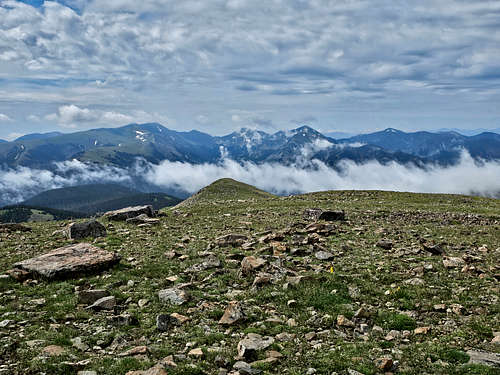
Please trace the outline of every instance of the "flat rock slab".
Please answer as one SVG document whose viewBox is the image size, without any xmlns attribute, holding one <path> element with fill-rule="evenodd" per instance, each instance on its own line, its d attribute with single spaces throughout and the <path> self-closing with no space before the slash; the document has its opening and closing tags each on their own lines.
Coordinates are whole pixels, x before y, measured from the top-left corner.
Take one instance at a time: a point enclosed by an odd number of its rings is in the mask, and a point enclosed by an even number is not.
<svg viewBox="0 0 500 375">
<path fill-rule="evenodd" d="M 131 218 L 134 218 L 140 215 L 144 214 L 149 217 L 154 217 L 154 211 L 152 205 L 147 205 L 141 206 L 128 207 L 117 210 L 107 212 L 103 215 L 110 220 L 119 221 L 124 221 Z"/>
<path fill-rule="evenodd" d="M 465 353 L 470 356 L 469 364 L 479 364 L 492 367 L 500 368 L 500 353 L 489 352 L 470 350 Z"/>
<path fill-rule="evenodd" d="M 87 243 L 78 243 L 56 249 L 46 254 L 14 264 L 14 271 L 17 270 L 28 272 L 30 276 L 51 279 L 74 277 L 84 273 L 90 273 L 109 268 L 120 260 L 120 256 L 116 253 L 112 253 Z"/>
</svg>

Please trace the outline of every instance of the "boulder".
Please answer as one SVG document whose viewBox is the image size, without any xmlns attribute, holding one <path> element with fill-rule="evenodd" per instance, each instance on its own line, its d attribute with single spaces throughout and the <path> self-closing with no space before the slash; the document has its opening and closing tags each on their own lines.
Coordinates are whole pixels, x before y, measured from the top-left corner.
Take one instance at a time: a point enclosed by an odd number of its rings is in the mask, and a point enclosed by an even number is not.
<svg viewBox="0 0 500 375">
<path fill-rule="evenodd" d="M 238 356 L 240 358 L 251 359 L 256 358 L 257 352 L 266 349 L 274 343 L 274 339 L 271 337 L 262 337 L 261 335 L 253 333 L 248 333 L 245 338 L 240 341 L 237 346 Z"/>
<path fill-rule="evenodd" d="M 234 234 L 229 234 L 216 238 L 216 242 L 219 247 L 236 246 L 241 245 L 247 241 L 247 236 L 240 234 L 236 234 L 232 233 Z"/>
<path fill-rule="evenodd" d="M 121 257 L 116 253 L 112 253 L 87 243 L 78 243 L 58 248 L 46 254 L 13 264 L 14 271 L 19 270 L 27 272 L 30 276 L 51 279 L 75 277 L 83 273 L 90 273 L 110 268 L 114 264 L 118 263 Z"/>
<path fill-rule="evenodd" d="M 152 218 L 150 217 L 146 214 L 140 214 L 138 216 L 126 219 L 127 224 L 156 224 L 160 222 L 160 220 L 156 218 Z"/>
<path fill-rule="evenodd" d="M 336 210 L 324 210 L 316 208 L 311 209 L 306 209 L 303 214 L 303 218 L 306 220 L 312 220 L 339 221 L 345 220 L 345 212 Z"/>
<path fill-rule="evenodd" d="M 257 258 L 253 256 L 246 256 L 241 262 L 241 271 L 243 275 L 248 275 L 262 267 L 266 264 L 266 260 L 261 258 Z"/>
<path fill-rule="evenodd" d="M 240 322 L 245 319 L 245 315 L 240 303 L 237 301 L 230 301 L 223 315 L 219 321 L 219 324 L 224 325 L 231 325 Z"/>
<path fill-rule="evenodd" d="M 100 299 L 109 295 L 109 292 L 103 289 L 95 289 L 91 290 L 82 290 L 77 292 L 78 302 L 78 303 L 85 304 L 92 304 L 96 301 Z"/>
<path fill-rule="evenodd" d="M 136 217 L 142 214 L 144 214 L 150 217 L 154 217 L 154 211 L 151 205 L 147 205 L 141 206 L 128 207 L 117 210 L 107 212 L 103 215 L 110 220 L 117 221 L 124 221 L 128 219 Z"/>
<path fill-rule="evenodd" d="M 87 307 L 87 309 L 100 310 L 113 310 L 116 304 L 116 300 L 114 296 L 108 296 L 100 298 L 91 305 Z"/>
<path fill-rule="evenodd" d="M 159 300 L 164 303 L 167 303 L 175 305 L 181 305 L 189 300 L 189 294 L 186 292 L 180 289 L 176 288 L 169 288 L 167 289 L 163 289 L 158 292 Z"/>
<path fill-rule="evenodd" d="M 80 223 L 72 223 L 67 226 L 65 230 L 65 234 L 67 238 L 76 240 L 91 237 L 95 238 L 100 237 L 106 237 L 106 228 L 100 223 L 94 220 Z"/>
</svg>

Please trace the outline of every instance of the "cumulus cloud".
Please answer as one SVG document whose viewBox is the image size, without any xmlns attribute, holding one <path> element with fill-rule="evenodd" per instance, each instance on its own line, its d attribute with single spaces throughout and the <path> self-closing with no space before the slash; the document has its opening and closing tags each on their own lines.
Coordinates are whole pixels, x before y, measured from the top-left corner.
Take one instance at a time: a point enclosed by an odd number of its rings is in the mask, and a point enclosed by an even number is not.
<svg viewBox="0 0 500 375">
<path fill-rule="evenodd" d="M 64 127 L 75 128 L 82 126 L 95 126 L 99 125 L 116 126 L 124 125 L 133 122 L 161 122 L 164 124 L 168 124 L 172 122 L 166 116 L 155 113 L 151 114 L 141 110 L 132 111 L 130 114 L 126 114 L 113 111 L 105 111 L 97 109 L 82 108 L 73 104 L 69 105 L 64 105 L 59 107 L 56 113 L 52 113 L 45 116 L 45 120 L 53 121 Z"/>
<path fill-rule="evenodd" d="M 0 2 L 0 76 L 8 98 L 13 104 L 18 97 L 26 98 L 25 110 L 33 101 L 50 100 L 51 107 L 68 102 L 59 100 L 66 95 L 80 100 L 72 102 L 82 110 L 71 114 L 81 119 L 92 119 L 94 106 L 100 105 L 113 121 L 120 121 L 120 115 L 131 116 L 128 111 L 112 108 L 118 100 L 125 108 L 140 109 L 146 107 L 148 112 L 160 112 L 165 105 L 172 107 L 179 119 L 192 119 L 201 112 L 216 124 L 231 120 L 223 116 L 225 107 L 253 110 L 264 106 L 274 109 L 272 116 L 265 118 L 282 127 L 306 113 L 313 113 L 319 124 L 334 119 L 337 125 L 376 121 L 372 112 L 389 112 L 395 117 L 411 121 L 441 118 L 432 114 L 457 111 L 454 120 L 471 123 L 463 114 L 474 114 L 489 122 L 498 112 L 486 117 L 497 103 L 500 35 L 492 31 L 498 28 L 498 1 L 425 0 L 417 2 L 381 0 L 375 6 L 365 0 L 341 1 L 272 1 L 260 6 L 243 0 L 170 1 L 45 1 L 37 8 L 19 1 L 8 0 Z"/>
</svg>

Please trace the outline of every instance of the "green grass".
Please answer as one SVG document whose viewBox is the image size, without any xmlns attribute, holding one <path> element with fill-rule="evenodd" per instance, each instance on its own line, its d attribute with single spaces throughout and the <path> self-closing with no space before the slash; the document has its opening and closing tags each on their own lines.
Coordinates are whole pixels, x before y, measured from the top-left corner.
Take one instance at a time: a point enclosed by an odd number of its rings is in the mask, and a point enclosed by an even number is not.
<svg viewBox="0 0 500 375">
<path fill-rule="evenodd" d="M 295 335 L 292 341 L 275 341 L 271 348 L 284 355 L 274 366 L 262 365 L 262 373 L 304 374 L 310 366 L 319 374 L 346 373 L 349 368 L 365 374 L 377 374 L 374 359 L 389 355 L 399 362 L 398 374 L 499 374 L 492 368 L 467 364 L 466 352 L 470 348 L 495 352 L 500 349 L 491 342 L 493 332 L 500 331 L 499 287 L 497 282 L 500 229 L 500 201 L 491 199 L 458 196 L 366 191 L 323 192 L 292 197 L 274 197 L 250 187 L 224 180 L 206 190 L 188 205 L 167 210 L 159 225 L 149 228 L 102 221 L 108 228 L 108 237 L 97 240 L 96 245 L 121 254 L 122 262 L 108 271 L 74 279 L 33 284 L 0 279 L 0 320 L 9 319 L 15 322 L 13 328 L 0 329 L 0 359 L 14 366 L 8 369 L 14 374 L 53 374 L 73 373 L 61 362 L 91 360 L 85 368 L 103 374 L 123 374 L 131 370 L 147 369 L 168 355 L 186 355 L 189 348 L 201 346 L 207 353 L 203 359 L 175 357 L 177 368 L 167 370 L 169 374 L 217 373 L 215 348 L 233 365 L 239 339 L 251 332 L 274 336 L 281 333 Z M 72 242 L 51 234 L 68 222 L 29 223 L 33 232 L 0 234 L 0 272 L 9 269 L 15 262 L 44 253 Z M 313 207 L 345 210 L 348 221 L 336 224 L 332 234 L 322 238 L 320 245 L 335 255 L 329 262 L 316 260 L 313 245 L 292 245 L 293 235 L 307 235 L 294 232 L 302 220 L 303 209 Z M 286 251 L 280 258 L 259 252 L 268 245 L 257 243 L 254 250 L 212 247 L 215 238 L 228 233 L 241 233 L 254 240 L 265 230 L 285 231 L 284 245 L 300 248 L 305 255 L 292 256 Z M 134 315 L 139 321 L 138 326 L 121 326 L 110 323 L 110 313 L 89 311 L 77 303 L 75 287 L 108 289 L 118 300 L 118 313 Z M 485 274 L 443 268 L 442 258 L 421 251 L 420 242 L 422 238 L 430 242 L 443 243 L 448 256 L 477 256 L 471 264 Z M 249 255 L 264 257 L 267 262 L 264 270 L 274 275 L 271 283 L 259 288 L 252 288 L 254 275 L 244 277 L 239 274 L 239 259 Z M 157 290 L 188 282 L 191 301 L 181 306 L 162 305 L 157 296 Z M 224 327 L 217 324 L 228 302 L 237 299 L 243 304 L 248 318 L 236 326 Z M 165 333 L 157 332 L 155 325 L 156 315 L 175 312 L 188 316 L 188 322 Z M 216 254 L 223 264 L 222 268 L 193 271 L 186 270 L 203 262 L 206 251 Z M 45 345 L 62 345 L 67 351 L 66 357 L 35 360 Z M 117 354 L 137 345 L 147 345 L 150 353 L 144 358 L 119 358 Z M 70 339 L 79 337 L 92 348 L 97 344 L 105 350 L 82 352 L 73 348 Z M 341 314 L 355 322 L 357 329 L 336 326 L 336 317 Z M 370 333 L 374 324 L 383 328 L 380 334 L 358 335 L 359 324 L 367 324 Z M 391 341 L 384 340 L 387 333 L 393 329 L 411 334 Z M 353 315 L 362 305 L 372 313 L 369 317 L 357 320 Z M 392 240 L 393 250 L 384 250 L 374 245 L 381 239 Z M 284 287 L 289 276 L 305 276 L 297 286 Z M 413 335 L 413 328 L 431 326 L 429 334 Z M 39 347 L 27 348 L 27 340 L 45 340 Z M 408 285 L 405 280 L 420 277 L 425 285 Z M 464 306 L 460 315 L 450 311 L 453 303 Z M 435 311 L 433 305 L 444 303 L 450 312 Z M 137 306 L 140 298 L 150 301 L 143 308 Z M 171 259 L 164 254 L 174 250 L 178 255 Z M 45 304 L 35 305 L 31 301 L 45 298 Z M 484 244 L 488 247 L 487 253 L 476 250 Z M 173 283 L 166 278 L 175 275 L 180 279 Z M 307 340 L 305 334 L 316 333 L 317 337 Z M 266 358 L 262 351 L 257 358 Z"/>
</svg>

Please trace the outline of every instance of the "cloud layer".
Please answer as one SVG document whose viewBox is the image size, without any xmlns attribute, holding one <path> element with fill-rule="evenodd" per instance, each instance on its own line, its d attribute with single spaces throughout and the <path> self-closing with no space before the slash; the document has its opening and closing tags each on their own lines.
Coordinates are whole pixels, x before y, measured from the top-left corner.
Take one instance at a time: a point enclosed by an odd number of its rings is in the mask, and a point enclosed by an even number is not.
<svg viewBox="0 0 500 375">
<path fill-rule="evenodd" d="M 224 159 L 220 164 L 202 164 L 196 165 L 178 162 L 165 161 L 156 166 L 139 160 L 132 168 L 123 169 L 106 166 L 93 166 L 77 161 L 69 161 L 56 164 L 54 171 L 42 170 L 34 170 L 23 167 L 13 170 L 0 170 L 0 200 L 3 204 L 18 202 L 44 190 L 55 188 L 89 183 L 106 182 L 125 183 L 130 186 L 135 183 L 156 186 L 157 190 L 182 191 L 191 194 L 218 179 L 229 177 L 253 185 L 270 192 L 283 195 L 328 190 L 382 190 L 436 193 L 480 194 L 486 196 L 499 196 L 500 190 L 500 162 L 486 162 L 478 165 L 467 153 L 463 153 L 459 164 L 449 167 L 430 166 L 426 169 L 392 163 L 384 165 L 374 161 L 363 164 L 356 164 L 350 161 L 344 161 L 339 164 L 340 172 L 314 159 L 309 169 L 299 165 L 261 164 L 246 163 L 240 164 L 230 159 Z"/>
<path fill-rule="evenodd" d="M 158 0 L 64 1 L 46 1 L 38 8 L 13 0 L 1 0 L 0 5 L 0 111 L 13 120 L 6 132 L 20 126 L 38 131 L 42 124 L 25 120 L 29 115 L 50 120 L 45 126 L 64 126 L 83 127 L 112 125 L 135 118 L 133 111 L 143 111 L 153 117 L 163 116 L 174 121 L 165 124 L 186 130 L 198 124 L 215 133 L 226 133 L 235 126 L 255 125 L 288 129 L 300 119 L 314 119 L 316 127 L 323 129 L 364 130 L 391 126 L 405 129 L 479 126 L 487 128 L 497 125 L 500 72 L 500 3 L 495 0 L 468 2 L 458 0 L 378 1 L 376 5 L 366 0 L 338 1 L 271 0 L 263 4 L 249 0 L 163 1 Z"/>
</svg>

